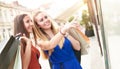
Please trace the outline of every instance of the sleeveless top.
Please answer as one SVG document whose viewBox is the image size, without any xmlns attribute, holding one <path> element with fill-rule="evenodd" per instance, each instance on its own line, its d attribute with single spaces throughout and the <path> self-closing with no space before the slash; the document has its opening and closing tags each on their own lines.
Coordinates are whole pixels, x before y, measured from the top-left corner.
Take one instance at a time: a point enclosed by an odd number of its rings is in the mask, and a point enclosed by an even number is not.
<svg viewBox="0 0 120 69">
<path fill-rule="evenodd" d="M 41 69 L 41 65 L 39 64 L 39 60 L 40 54 L 39 50 L 33 46 L 32 45 L 31 52 L 31 58 L 30 63 L 28 67 L 28 69 Z"/>
<path fill-rule="evenodd" d="M 82 69 L 81 65 L 80 64 L 75 56 L 75 54 L 74 54 L 71 42 L 69 41 L 70 40 L 65 37 L 65 41 L 64 42 L 63 47 L 61 50 L 58 44 L 54 49 L 54 50 L 50 56 L 49 55 L 49 59 L 52 64 L 52 69 Z M 44 51 L 47 53 L 48 55 L 48 51 Z"/>
</svg>

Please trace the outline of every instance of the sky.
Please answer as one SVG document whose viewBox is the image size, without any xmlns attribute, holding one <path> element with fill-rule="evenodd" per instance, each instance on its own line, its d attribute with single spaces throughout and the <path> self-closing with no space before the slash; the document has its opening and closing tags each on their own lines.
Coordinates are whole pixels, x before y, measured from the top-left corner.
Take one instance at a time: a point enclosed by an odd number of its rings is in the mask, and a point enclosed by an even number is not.
<svg viewBox="0 0 120 69">
<path fill-rule="evenodd" d="M 60 8 L 60 5 L 62 7 L 66 7 L 67 5 L 71 5 L 70 4 L 75 2 L 79 0 L 0 0 L 1 1 L 8 3 L 11 3 L 13 1 L 17 1 L 22 5 L 28 8 L 35 9 L 33 8 L 37 8 L 42 4 L 49 3 L 50 2 L 54 2 L 57 6 L 58 4 Z M 66 3 L 67 3 L 67 4 L 66 5 Z"/>
<path fill-rule="evenodd" d="M 26 7 L 31 9 L 35 9 L 39 7 L 41 5 L 46 3 L 50 3 L 51 1 L 52 5 L 50 5 L 50 9 L 47 11 L 50 16 L 51 14 L 54 19 L 58 14 L 62 13 L 62 11 L 66 10 L 68 8 L 78 1 L 81 1 L 79 0 L 0 0 L 1 1 L 2 1 L 6 3 L 12 3 L 14 1 L 18 1 L 19 3 L 20 4 Z"/>
<path fill-rule="evenodd" d="M 8 3 L 10 3 L 14 1 L 18 1 L 21 5 L 25 6 L 25 7 L 33 9 L 38 7 L 40 5 L 51 1 L 53 0 L 0 0 L 1 1 Z"/>
</svg>

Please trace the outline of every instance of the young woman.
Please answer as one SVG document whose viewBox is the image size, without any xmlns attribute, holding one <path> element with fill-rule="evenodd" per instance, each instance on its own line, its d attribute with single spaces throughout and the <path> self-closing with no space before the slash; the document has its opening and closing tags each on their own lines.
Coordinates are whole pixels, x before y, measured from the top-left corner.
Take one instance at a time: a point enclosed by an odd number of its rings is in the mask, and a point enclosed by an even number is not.
<svg viewBox="0 0 120 69">
<path fill-rule="evenodd" d="M 46 54 L 48 54 L 50 61 L 52 64 L 52 69 L 82 69 L 80 64 L 76 58 L 74 54 L 73 49 L 78 50 L 80 50 L 80 45 L 78 41 L 76 40 L 71 36 L 69 34 L 66 36 L 67 31 L 72 28 L 76 28 L 77 30 L 78 24 L 76 23 L 70 23 L 65 25 L 59 30 L 58 30 L 55 28 L 53 20 L 47 15 L 46 14 L 45 12 L 37 12 L 34 16 L 33 18 L 34 22 L 34 30 L 36 33 L 36 37 L 38 46 L 40 46 L 42 50 L 44 50 Z"/>
<path fill-rule="evenodd" d="M 17 35 L 21 35 L 20 39 L 21 37 L 21 46 L 20 44 L 21 48 L 21 52 L 22 64 L 22 69 L 41 69 L 41 65 L 40 65 L 38 60 L 40 56 L 39 47 L 37 45 L 33 45 L 33 43 L 31 41 L 30 37 L 30 33 L 34 32 L 32 31 L 33 29 L 33 23 L 30 17 L 26 14 L 22 14 L 17 16 L 16 16 L 14 20 L 14 35 L 16 36 Z"/>
</svg>

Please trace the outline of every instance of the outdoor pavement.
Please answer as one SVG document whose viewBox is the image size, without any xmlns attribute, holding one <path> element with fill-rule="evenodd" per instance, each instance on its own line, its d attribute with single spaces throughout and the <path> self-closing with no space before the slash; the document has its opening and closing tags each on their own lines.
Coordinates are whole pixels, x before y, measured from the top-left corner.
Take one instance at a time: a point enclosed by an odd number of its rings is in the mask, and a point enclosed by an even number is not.
<svg viewBox="0 0 120 69">
<path fill-rule="evenodd" d="M 90 41 L 90 47 L 88 53 L 89 51 L 88 55 L 83 55 L 81 59 L 81 64 L 83 68 L 84 69 L 105 69 L 104 62 L 104 58 L 105 57 L 101 56 L 100 50 L 97 39 L 94 35 L 93 37 L 89 37 Z"/>
<path fill-rule="evenodd" d="M 81 65 L 83 69 L 105 69 L 104 62 L 104 57 L 102 56 L 101 55 L 98 43 L 96 36 L 92 36 L 94 37 L 89 37 L 90 41 L 90 47 L 88 53 L 88 55 L 82 55 L 81 60 Z M 50 69 L 48 62 L 48 60 L 44 60 L 40 59 L 40 63 L 42 64 L 43 69 Z"/>
<path fill-rule="evenodd" d="M 81 65 L 83 68 L 84 69 L 105 69 L 104 66 L 105 68 L 104 63 L 104 57 L 102 56 L 101 55 L 98 43 L 97 39 L 94 35 L 93 37 L 89 37 L 90 41 L 90 47 L 88 53 L 89 51 L 88 55 L 82 55 L 81 61 Z M 40 61 L 41 65 L 42 64 L 43 69 L 51 69 L 49 67 L 48 60 L 42 60 L 42 62 L 40 58 L 41 63 Z M 3 48 L 4 48 L 3 45 L 6 41 L 8 39 L 6 39 L 1 43 L 0 44 L 0 53 Z"/>
</svg>

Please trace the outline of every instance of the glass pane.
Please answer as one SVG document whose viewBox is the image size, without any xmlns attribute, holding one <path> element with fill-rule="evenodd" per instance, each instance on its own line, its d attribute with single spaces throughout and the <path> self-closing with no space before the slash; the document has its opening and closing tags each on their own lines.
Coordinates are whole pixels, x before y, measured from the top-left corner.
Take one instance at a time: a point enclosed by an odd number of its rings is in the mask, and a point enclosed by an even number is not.
<svg viewBox="0 0 120 69">
<path fill-rule="evenodd" d="M 109 62 L 110 66 L 110 68 L 113 69 L 119 69 L 120 67 L 120 58 L 119 60 L 120 56 L 120 53 L 119 55 L 120 49 L 119 51 L 120 47 L 119 48 L 120 44 L 119 45 L 120 38 L 120 33 L 119 29 L 120 25 L 120 6 L 119 8 L 120 4 L 120 1 L 118 0 L 100 0 L 101 2 L 101 6 L 102 12 L 103 22 L 105 34 L 105 36 L 106 40 L 105 38 L 107 45 L 106 43 L 107 47 L 108 51 L 109 51 L 108 54 L 109 56 L 107 57 L 111 59 L 109 59 L 110 64 Z"/>
</svg>

